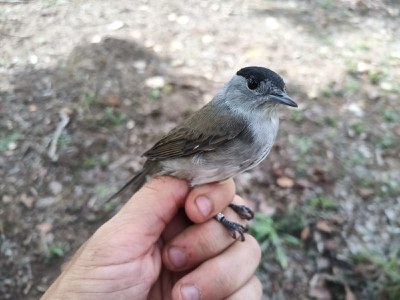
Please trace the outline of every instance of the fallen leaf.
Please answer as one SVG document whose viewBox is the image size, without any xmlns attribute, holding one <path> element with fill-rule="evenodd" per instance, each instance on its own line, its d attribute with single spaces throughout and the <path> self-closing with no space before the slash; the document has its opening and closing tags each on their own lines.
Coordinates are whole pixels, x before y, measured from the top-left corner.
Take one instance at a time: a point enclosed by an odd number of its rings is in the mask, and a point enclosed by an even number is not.
<svg viewBox="0 0 400 300">
<path fill-rule="evenodd" d="M 338 230 L 336 228 L 331 224 L 325 220 L 319 220 L 316 224 L 316 229 L 322 232 L 331 234 L 332 233 Z"/>
<path fill-rule="evenodd" d="M 332 296 L 329 290 L 325 287 L 319 286 L 315 286 L 317 287 L 310 287 L 309 290 L 309 296 L 319 300 L 331 300 L 332 298 Z"/>
<path fill-rule="evenodd" d="M 116 96 L 112 94 L 111 94 L 107 96 L 105 100 L 106 103 L 104 103 L 108 106 L 117 107 L 121 105 L 122 104 L 122 100 Z"/>
<path fill-rule="evenodd" d="M 332 251 L 337 249 L 337 245 L 335 241 L 333 240 L 328 240 L 324 242 L 324 249 L 329 250 L 327 251 Z"/>
<path fill-rule="evenodd" d="M 311 187 L 311 183 L 307 180 L 305 179 L 298 179 L 296 182 L 296 184 L 302 188 L 307 189 L 305 188 L 309 188 Z"/>
<path fill-rule="evenodd" d="M 290 178 L 285 176 L 283 177 L 279 177 L 277 180 L 278 187 L 279 186 L 283 188 L 289 188 L 293 187 L 294 183 L 294 181 Z"/>
<path fill-rule="evenodd" d="M 311 227 L 307 226 L 303 228 L 300 235 L 302 241 L 303 241 L 307 240 L 310 236 L 311 230 L 310 232 L 310 228 Z"/>
<path fill-rule="evenodd" d="M 346 283 L 345 285 L 345 300 L 357 300 L 356 296 L 354 294 L 351 290 L 349 286 Z"/>
<path fill-rule="evenodd" d="M 365 197 L 369 197 L 373 195 L 374 195 L 375 192 L 374 189 L 370 188 L 358 188 L 358 193 L 359 191 L 360 196 Z"/>
<path fill-rule="evenodd" d="M 37 225 L 37 229 L 43 234 L 47 234 L 48 233 L 52 230 L 53 226 L 51 223 L 42 223 Z"/>
</svg>

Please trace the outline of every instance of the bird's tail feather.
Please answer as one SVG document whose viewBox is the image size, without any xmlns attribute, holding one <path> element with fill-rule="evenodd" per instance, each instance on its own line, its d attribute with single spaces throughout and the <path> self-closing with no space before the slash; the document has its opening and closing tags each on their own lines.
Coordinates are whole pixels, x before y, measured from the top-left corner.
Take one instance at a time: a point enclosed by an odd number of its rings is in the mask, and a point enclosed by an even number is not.
<svg viewBox="0 0 400 300">
<path fill-rule="evenodd" d="M 106 203 L 116 198 L 122 194 L 127 188 L 131 186 L 134 194 L 137 191 L 146 183 L 147 179 L 148 171 L 147 173 L 146 169 L 142 169 L 139 173 L 130 178 L 129 181 L 124 184 L 119 190 L 107 199 Z"/>
</svg>

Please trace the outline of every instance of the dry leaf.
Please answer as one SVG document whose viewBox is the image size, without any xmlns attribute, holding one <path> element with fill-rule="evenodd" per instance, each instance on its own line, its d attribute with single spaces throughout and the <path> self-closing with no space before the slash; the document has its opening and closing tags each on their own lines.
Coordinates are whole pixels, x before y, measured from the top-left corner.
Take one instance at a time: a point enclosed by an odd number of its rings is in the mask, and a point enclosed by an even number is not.
<svg viewBox="0 0 400 300">
<path fill-rule="evenodd" d="M 333 240 L 328 240 L 324 242 L 324 249 L 331 251 L 335 250 L 337 249 L 337 245 L 335 241 Z"/>
<path fill-rule="evenodd" d="M 111 94 L 107 96 L 105 100 L 107 106 L 117 107 L 121 105 L 122 104 L 122 100 L 116 96 L 112 94 Z"/>
<path fill-rule="evenodd" d="M 283 176 L 285 177 L 279 177 L 277 180 L 278 187 L 279 186 L 283 188 L 289 188 L 293 187 L 294 183 L 294 182 L 291 178 L 287 177 Z"/>
<path fill-rule="evenodd" d="M 48 233 L 52 230 L 53 226 L 51 223 L 42 223 L 37 225 L 37 229 L 43 234 L 47 234 Z"/>
<path fill-rule="evenodd" d="M 320 231 L 325 233 L 329 233 L 329 234 L 334 232 L 338 230 L 331 224 L 325 220 L 319 220 L 316 224 L 316 229 Z"/>
<path fill-rule="evenodd" d="M 346 283 L 345 288 L 345 300 L 357 300 L 357 299 L 353 292 L 352 292 L 350 288 Z"/>
<path fill-rule="evenodd" d="M 330 292 L 326 287 L 320 286 L 316 286 L 314 287 L 310 287 L 309 290 L 309 296 L 319 300 L 331 300 L 332 298 L 332 296 Z"/>
<path fill-rule="evenodd" d="M 311 183 L 306 179 L 300 179 L 296 181 L 297 186 L 298 185 L 302 188 L 307 189 L 305 188 L 309 188 L 311 187 Z"/>
<path fill-rule="evenodd" d="M 310 228 L 311 227 L 307 226 L 303 228 L 301 232 L 301 235 L 300 236 L 302 241 L 303 241 L 307 240 L 310 236 L 311 230 L 310 232 Z"/>
</svg>

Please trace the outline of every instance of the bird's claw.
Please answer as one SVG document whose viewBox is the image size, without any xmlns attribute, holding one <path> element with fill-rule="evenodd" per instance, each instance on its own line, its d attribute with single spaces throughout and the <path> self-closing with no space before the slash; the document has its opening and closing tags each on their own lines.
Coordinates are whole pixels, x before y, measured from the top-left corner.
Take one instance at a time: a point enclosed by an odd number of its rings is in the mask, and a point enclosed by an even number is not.
<svg viewBox="0 0 400 300">
<path fill-rule="evenodd" d="M 229 207 L 233 210 L 243 219 L 248 220 L 252 220 L 254 217 L 254 212 L 248 207 L 244 205 L 240 205 L 232 204 L 233 203 L 229 204 Z"/>
<path fill-rule="evenodd" d="M 218 213 L 216 217 L 217 220 L 226 228 L 230 231 L 233 238 L 234 239 L 236 240 L 236 233 L 238 233 L 240 235 L 241 241 L 245 241 L 244 233 L 248 231 L 248 228 L 238 223 L 233 222 L 226 219 L 224 215 L 222 213 Z"/>
</svg>

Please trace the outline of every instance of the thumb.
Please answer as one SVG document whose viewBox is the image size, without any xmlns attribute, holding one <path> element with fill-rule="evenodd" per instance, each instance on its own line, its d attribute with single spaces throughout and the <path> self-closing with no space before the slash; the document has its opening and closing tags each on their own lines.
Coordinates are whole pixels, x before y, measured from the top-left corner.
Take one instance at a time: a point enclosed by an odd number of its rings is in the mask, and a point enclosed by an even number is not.
<svg viewBox="0 0 400 300">
<path fill-rule="evenodd" d="M 157 241 L 168 223 L 172 220 L 180 207 L 182 207 L 189 192 L 188 184 L 185 181 L 170 177 L 163 176 L 154 178 L 140 189 L 109 222 L 111 227 L 118 228 L 119 233 L 123 234 L 127 240 L 135 239 L 148 245 Z"/>
</svg>

